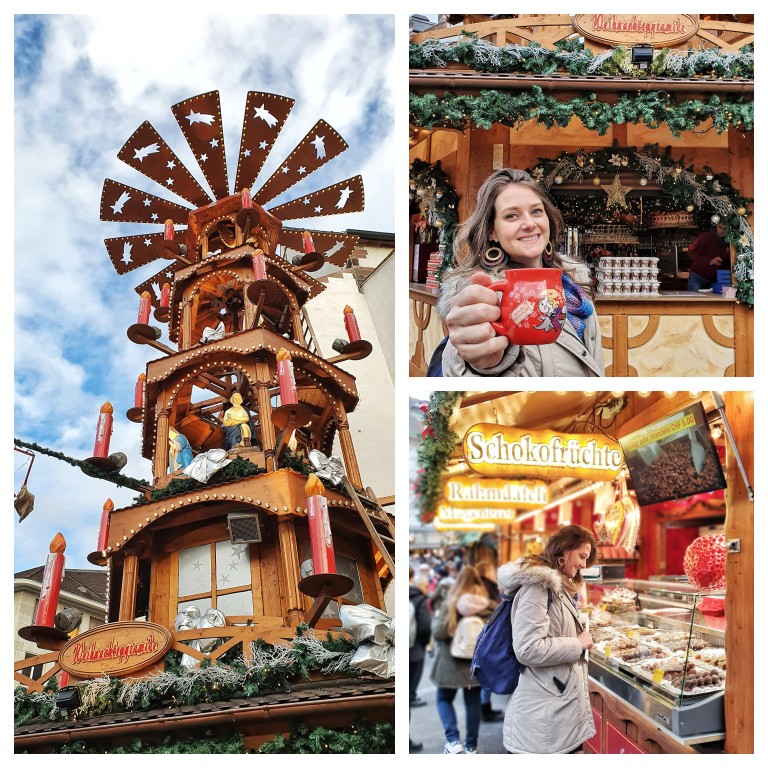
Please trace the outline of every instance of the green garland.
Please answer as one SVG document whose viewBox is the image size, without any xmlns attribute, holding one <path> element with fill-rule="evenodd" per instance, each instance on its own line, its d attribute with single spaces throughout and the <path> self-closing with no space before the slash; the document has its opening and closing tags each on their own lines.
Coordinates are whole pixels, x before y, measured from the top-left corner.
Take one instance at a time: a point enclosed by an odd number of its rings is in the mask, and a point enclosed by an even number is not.
<svg viewBox="0 0 768 768">
<path fill-rule="evenodd" d="M 453 240 L 458 222 L 458 196 L 440 166 L 440 160 L 433 164 L 428 163 L 416 158 L 412 163 L 409 174 L 409 186 L 411 199 L 417 199 L 426 200 L 435 215 L 435 226 L 441 230 L 441 240 L 445 247 L 443 261 L 435 277 L 440 278 L 446 266 L 452 262 Z"/>
<path fill-rule="evenodd" d="M 87 742 L 77 741 L 67 744 L 52 750 L 51 754 L 243 754 L 247 752 L 244 746 L 242 733 L 236 733 L 227 738 L 215 738 L 211 730 L 207 730 L 200 736 L 178 739 L 168 735 L 157 745 L 143 742 L 139 739 L 134 740 L 127 748 L 122 746 L 109 749 L 91 747 Z"/>
<path fill-rule="evenodd" d="M 414 491 L 418 499 L 421 521 L 426 524 L 431 522 L 435 515 L 435 508 L 442 491 L 441 483 L 442 475 L 454 450 L 459 442 L 459 436 L 450 427 L 450 420 L 457 402 L 464 396 L 465 392 L 433 392 L 430 396 L 429 401 L 423 409 L 425 429 L 422 433 L 422 442 L 418 452 L 418 464 L 417 477 L 414 484 Z"/>
<path fill-rule="evenodd" d="M 198 667 L 188 670 L 181 664 L 182 654 L 172 649 L 165 657 L 165 672 L 140 680 L 106 677 L 98 678 L 80 686 L 81 705 L 75 713 L 78 720 L 125 711 L 147 711 L 164 705 L 191 706 L 207 702 L 256 697 L 268 693 L 291 691 L 291 682 L 298 678 L 309 680 L 311 672 L 318 671 L 324 674 L 345 674 L 356 678 L 363 673 L 349 665 L 358 648 L 357 644 L 342 637 L 334 638 L 328 633 L 322 641 L 304 624 L 299 624 L 290 646 L 269 644 L 259 639 L 252 644 L 253 659 L 250 664 L 241 657 L 213 664 L 206 658 Z M 14 689 L 14 727 L 19 727 L 33 720 L 52 721 L 62 719 L 55 702 L 57 688 L 55 684 L 47 685 L 43 693 L 30 693 L 22 685 Z"/>
<path fill-rule="evenodd" d="M 394 753 L 394 726 L 390 723 L 372 723 L 362 720 L 346 729 L 332 729 L 317 727 L 311 730 L 305 723 L 299 723 L 288 739 L 279 734 L 272 740 L 265 741 L 257 751 L 261 754 L 371 754 Z M 216 738 L 211 730 L 207 730 L 200 736 L 179 739 L 166 735 L 159 744 L 146 743 L 138 738 L 128 746 L 110 749 L 96 748 L 83 741 L 78 741 L 53 749 L 52 754 L 243 754 L 250 752 L 244 746 L 243 734 L 236 733 L 227 738 Z"/>
<path fill-rule="evenodd" d="M 136 490 L 143 490 L 151 485 L 147 480 L 140 480 L 123 475 L 118 472 L 107 472 L 84 461 L 72 458 L 60 452 L 43 447 L 36 443 L 30 443 L 14 438 L 14 445 L 27 448 L 37 453 L 43 454 L 65 462 L 82 469 L 85 473 L 94 478 L 107 480 L 115 484 L 119 487 L 126 487 Z"/>
<path fill-rule="evenodd" d="M 665 124 L 676 139 L 685 131 L 692 131 L 710 118 L 719 134 L 734 126 L 742 130 L 752 130 L 754 123 L 754 102 L 740 97 L 721 97 L 713 94 L 708 99 L 682 99 L 678 101 L 662 90 L 635 94 L 622 94 L 614 105 L 599 100 L 594 92 L 562 101 L 545 94 L 539 85 L 523 90 L 482 90 L 478 96 L 447 93 L 441 96 L 431 92 L 423 95 L 409 94 L 410 124 L 430 129 L 443 127 L 464 130 L 473 125 L 488 129 L 496 123 L 518 128 L 527 121 L 533 120 L 550 128 L 556 125 L 565 128 L 573 117 L 577 117 L 585 127 L 603 136 L 613 124 L 641 124 L 653 129 Z"/>
<path fill-rule="evenodd" d="M 621 46 L 595 55 L 578 40 L 562 41 L 553 49 L 546 49 L 534 42 L 527 46 L 511 44 L 499 47 L 470 33 L 462 32 L 462 38 L 457 42 L 434 39 L 409 44 L 409 66 L 413 69 L 442 68 L 451 63 L 458 63 L 476 71 L 495 73 L 523 72 L 539 75 L 550 75 L 562 70 L 571 75 L 628 76 L 635 78 L 666 78 L 675 79 L 702 76 L 714 78 L 749 79 L 754 78 L 754 53 L 751 45 L 744 46 L 738 53 L 724 53 L 715 48 L 697 50 L 689 49 L 686 53 L 664 48 L 656 54 L 649 68 L 644 70 L 631 63 L 631 49 Z"/>
<path fill-rule="evenodd" d="M 684 156 L 673 158 L 671 146 L 660 152 L 658 144 L 648 144 L 643 147 L 619 147 L 615 142 L 613 147 L 589 152 L 578 150 L 574 153 L 563 152 L 555 158 L 540 158 L 537 166 L 529 171 L 534 178 L 547 189 L 556 192 L 558 183 L 590 183 L 595 176 L 601 176 L 607 181 L 620 170 L 635 173 L 659 185 L 665 196 L 662 204 L 654 207 L 669 210 L 682 210 L 688 207 L 698 211 L 699 223 L 702 228 L 708 227 L 714 215 L 724 227 L 726 241 L 733 244 L 736 254 L 734 269 L 738 300 L 752 308 L 754 304 L 754 248 L 753 235 L 747 219 L 752 198 L 743 197 L 733 185 L 730 176 L 725 173 L 716 174 L 706 165 L 702 174 L 696 174 L 692 165 L 687 165 Z M 625 215 L 616 205 L 613 210 L 595 206 L 591 197 L 593 212 L 590 216 L 602 216 L 607 210 L 613 217 Z M 570 220 L 567 204 L 564 213 L 567 225 L 582 226 L 590 222 L 583 220 Z M 629 217 L 636 214 L 629 208 Z M 580 216 L 581 210 L 573 212 Z"/>
<path fill-rule="evenodd" d="M 363 720 L 348 728 L 337 730 L 318 727 L 310 731 L 304 722 L 297 726 L 291 736 L 287 739 L 279 735 L 272 741 L 264 742 L 259 750 L 259 754 L 323 754 L 327 753 L 338 754 L 371 754 L 394 753 L 394 726 L 390 723 L 380 723 L 372 724 Z"/>
</svg>

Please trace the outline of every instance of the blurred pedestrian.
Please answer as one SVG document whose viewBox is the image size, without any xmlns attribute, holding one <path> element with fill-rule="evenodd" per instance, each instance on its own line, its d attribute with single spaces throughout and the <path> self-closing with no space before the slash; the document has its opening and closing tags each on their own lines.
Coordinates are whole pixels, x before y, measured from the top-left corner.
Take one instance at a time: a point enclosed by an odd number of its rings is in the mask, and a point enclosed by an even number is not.
<svg viewBox="0 0 768 768">
<path fill-rule="evenodd" d="M 440 602 L 432 623 L 432 633 L 437 645 L 436 657 L 431 673 L 431 678 L 437 688 L 436 696 L 438 713 L 445 732 L 446 742 L 443 752 L 447 754 L 476 754 L 481 715 L 480 685 L 470 678 L 471 659 L 454 657 L 451 652 L 451 645 L 460 619 L 469 616 L 478 616 L 485 621 L 490 617 L 493 607 L 477 570 L 471 566 L 465 566 L 460 572 L 454 584 L 449 588 L 446 598 Z M 453 702 L 458 689 L 463 691 L 465 714 L 465 738 L 462 745 L 456 713 Z"/>
</svg>

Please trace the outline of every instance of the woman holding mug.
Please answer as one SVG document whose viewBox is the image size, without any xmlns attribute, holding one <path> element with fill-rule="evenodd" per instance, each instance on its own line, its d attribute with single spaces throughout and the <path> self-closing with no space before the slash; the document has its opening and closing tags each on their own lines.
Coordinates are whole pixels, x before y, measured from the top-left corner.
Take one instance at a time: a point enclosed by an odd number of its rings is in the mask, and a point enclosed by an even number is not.
<svg viewBox="0 0 768 768">
<path fill-rule="evenodd" d="M 475 211 L 460 227 L 454 242 L 454 262 L 458 265 L 444 278 L 438 308 L 448 328 L 448 339 L 442 357 L 443 376 L 603 376 L 604 368 L 599 325 L 586 283 L 582 283 L 575 264 L 566 261 L 554 249 L 563 226 L 562 215 L 528 173 L 515 169 L 503 169 L 493 173 L 479 189 Z M 552 343 L 512 344 L 497 321 L 503 318 L 496 291 L 502 290 L 499 280 L 505 278 L 512 294 L 515 282 L 513 269 L 561 269 L 562 286 L 557 285 L 557 292 L 565 295 L 565 309 L 560 315 L 553 308 L 536 328 L 559 331 Z M 509 307 L 504 303 L 504 313 L 508 314 Z"/>
</svg>

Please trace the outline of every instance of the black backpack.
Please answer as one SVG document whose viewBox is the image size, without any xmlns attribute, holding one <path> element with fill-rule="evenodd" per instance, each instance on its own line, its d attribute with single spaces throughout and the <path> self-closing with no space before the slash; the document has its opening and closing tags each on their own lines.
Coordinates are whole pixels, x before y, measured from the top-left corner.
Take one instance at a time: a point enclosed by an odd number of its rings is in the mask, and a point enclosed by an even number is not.
<svg viewBox="0 0 768 768">
<path fill-rule="evenodd" d="M 475 677 L 482 687 L 496 694 L 507 695 L 513 693 L 517 686 L 520 675 L 525 668 L 516 657 L 513 646 L 511 620 L 512 601 L 520 588 L 519 586 L 508 595 L 504 595 L 478 637 L 471 665 L 471 677 Z M 547 612 L 552 604 L 552 592 L 548 589 Z"/>
</svg>

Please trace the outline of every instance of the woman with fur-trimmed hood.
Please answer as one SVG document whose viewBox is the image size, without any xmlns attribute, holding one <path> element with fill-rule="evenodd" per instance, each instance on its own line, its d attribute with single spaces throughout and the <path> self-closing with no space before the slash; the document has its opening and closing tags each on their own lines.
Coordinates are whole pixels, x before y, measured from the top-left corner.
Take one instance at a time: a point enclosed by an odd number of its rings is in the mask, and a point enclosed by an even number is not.
<svg viewBox="0 0 768 768">
<path fill-rule="evenodd" d="M 551 536 L 542 554 L 522 558 L 499 568 L 497 576 L 501 594 L 508 594 L 520 587 L 513 601 L 511 614 L 513 645 L 517 658 L 526 668 L 520 676 L 518 686 L 507 702 L 503 731 L 503 742 L 507 752 L 525 754 L 568 753 L 581 751 L 582 744 L 596 733 L 589 699 L 587 663 L 583 652 L 593 646 L 591 635 L 581 626 L 575 601 L 582 584 L 580 569 L 593 565 L 598 558 L 597 544 L 590 530 L 576 525 L 567 525 Z"/>
</svg>

